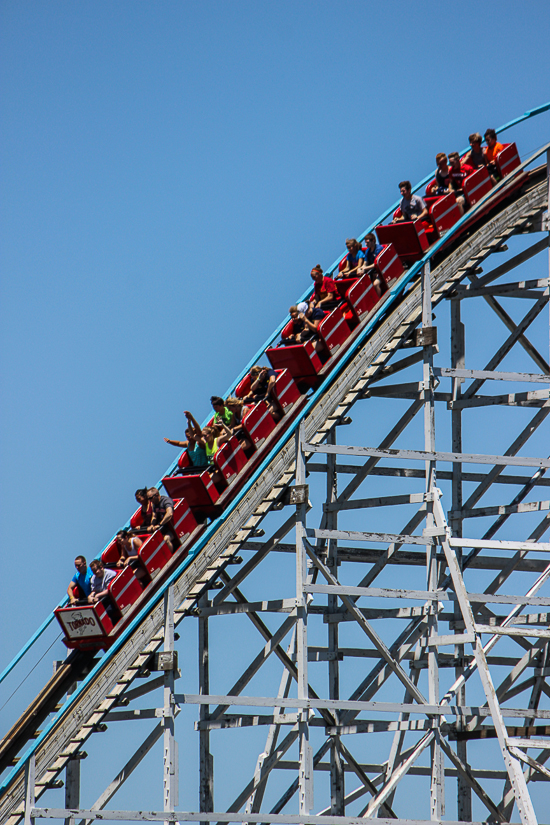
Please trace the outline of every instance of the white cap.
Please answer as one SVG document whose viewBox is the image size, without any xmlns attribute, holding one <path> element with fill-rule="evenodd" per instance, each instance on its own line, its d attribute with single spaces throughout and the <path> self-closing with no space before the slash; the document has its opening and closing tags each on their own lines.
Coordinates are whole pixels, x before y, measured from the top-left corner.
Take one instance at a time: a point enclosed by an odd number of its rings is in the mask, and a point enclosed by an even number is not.
<svg viewBox="0 0 550 825">
<path fill-rule="evenodd" d="M 297 306 L 298 311 L 301 313 L 305 313 L 308 309 L 309 306 L 307 302 L 300 302 Z"/>
</svg>

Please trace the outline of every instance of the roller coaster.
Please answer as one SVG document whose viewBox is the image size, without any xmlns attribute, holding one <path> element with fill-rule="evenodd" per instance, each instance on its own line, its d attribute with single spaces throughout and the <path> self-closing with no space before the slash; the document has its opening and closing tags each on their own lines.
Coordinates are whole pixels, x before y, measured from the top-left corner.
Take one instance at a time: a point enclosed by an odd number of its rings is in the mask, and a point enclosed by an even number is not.
<svg viewBox="0 0 550 825">
<path fill-rule="evenodd" d="M 326 577 L 332 598 L 358 596 L 362 593 L 341 593 L 325 562 L 341 537 L 328 514 L 318 531 L 306 531 L 305 514 L 308 506 L 305 472 L 318 451 L 327 453 L 327 468 L 339 453 L 366 456 L 371 463 L 382 457 L 408 458 L 390 450 L 390 439 L 375 450 L 354 453 L 335 446 L 334 434 L 358 399 L 374 394 L 372 382 L 397 370 L 388 363 L 397 351 L 419 346 L 422 352 L 404 357 L 401 369 L 422 360 L 432 385 L 415 396 L 418 409 L 435 402 L 433 353 L 438 349 L 431 322 L 431 307 L 462 288 L 461 282 L 479 272 L 480 264 L 515 234 L 548 230 L 548 164 L 536 165 L 548 145 L 522 161 L 514 142 L 506 144 L 496 160 L 499 182 L 492 181 L 484 166 L 465 180 L 464 193 L 468 208 L 462 216 L 453 193 L 426 198 L 429 220 L 391 223 L 395 204 L 358 238 L 374 230 L 382 247 L 374 263 L 385 289 L 379 296 L 369 274 L 353 279 L 337 278 L 344 257 L 339 257 L 326 274 L 336 276 L 338 299 L 319 325 L 320 354 L 311 342 L 280 347 L 277 341 L 289 332 L 286 319 L 272 335 L 262 351 L 276 375 L 272 399 L 278 414 L 274 417 L 262 399 L 242 419 L 248 448 L 233 436 L 213 457 L 218 480 L 207 470 L 194 473 L 185 450 L 162 478 L 162 484 L 175 503 L 173 522 L 180 545 L 171 553 L 160 531 L 144 535 L 138 556 L 142 575 L 137 577 L 135 567 L 125 567 L 109 585 L 110 612 L 103 604 L 71 606 L 64 603 L 54 610 L 70 654 L 0 744 L 0 771 L 14 765 L 3 781 L 0 820 L 11 825 L 34 815 L 54 815 L 36 807 L 36 799 L 56 782 L 60 772 L 72 764 L 85 743 L 123 704 L 135 679 L 153 670 L 153 663 L 164 672 L 164 685 L 174 689 L 173 625 L 167 631 L 169 611 L 175 624 L 188 615 L 199 615 L 215 582 L 222 584 L 222 594 L 234 594 L 243 576 L 228 577 L 229 565 L 242 564 L 241 549 L 254 549 L 254 565 L 282 539 L 261 548 L 254 541 L 265 515 L 295 504 L 296 511 L 285 531 L 295 528 L 303 603 L 296 599 L 298 636 L 311 593 L 325 593 L 305 571 L 305 559 Z M 445 550 L 448 585 L 460 603 L 461 580 L 452 541 L 459 541 L 461 530 L 444 528 L 434 479 L 427 468 L 427 488 L 422 502 L 430 502 L 427 528 Z M 306 702 L 313 698 L 307 683 L 301 685 L 298 667 L 299 709 L 296 729 L 300 742 L 300 776 L 295 788 L 300 793 L 300 822 L 315 820 L 309 790 L 314 763 L 308 745 Z M 512 795 L 523 822 L 537 822 L 515 745 L 501 744 Z M 406 687 L 405 704 L 424 701 L 415 685 L 395 663 L 395 653 L 369 636 L 384 660 Z M 374 798 L 364 815 L 397 818 L 390 807 L 395 787 L 383 794 L 357 770 Z M 233 821 L 295 821 L 278 813 L 259 814 L 260 795 L 256 789 L 245 798 L 250 806 Z M 173 757 L 167 756 L 165 778 L 165 820 L 174 821 Z M 413 456 L 435 466 L 435 461 L 467 461 L 460 449 L 442 458 L 428 438 L 425 453 Z M 474 643 L 480 621 L 468 626 L 465 607 L 461 602 L 466 632 L 457 637 L 456 645 Z M 250 390 L 249 364 L 230 389 L 240 398 Z M 211 822 L 212 798 L 201 790 L 201 814 L 187 817 Z M 510 794 L 500 810 L 486 802 L 491 817 L 504 822 L 510 809 Z M 332 711 L 320 702 L 316 706 L 328 730 L 338 725 Z M 346 822 L 344 802 L 327 810 L 331 822 Z M 100 555 L 107 565 L 116 560 L 117 549 L 114 537 Z M 499 133 L 550 108 L 549 103 L 500 128 Z M 539 356 L 539 374 L 528 379 L 540 383 L 548 380 L 548 366 Z M 542 473 L 550 464 L 548 458 L 523 462 Z M 126 523 L 139 534 L 141 513 L 137 510 Z M 500 717 L 485 679 L 484 684 L 493 718 Z M 0 676 L 1 681 L 27 651 L 34 638 Z M 207 763 L 208 738 L 201 733 L 201 753 Z M 399 539 L 388 537 L 389 546 L 404 546 L 405 529 Z M 430 592 L 441 591 L 441 572 L 433 579 Z M 173 742 L 173 732 L 164 721 L 165 742 Z M 414 187 L 431 189 L 431 175 Z M 442 816 L 438 790 L 434 790 L 435 810 Z M 483 655 L 479 653 L 475 666 L 484 672 Z M 76 684 L 60 711 L 55 707 Z M 320 551 L 315 556 L 309 538 L 314 538 Z M 496 375 L 471 375 L 480 382 Z M 203 787 L 209 769 L 201 764 Z M 470 539 L 473 560 L 480 553 Z M 166 662 L 158 665 L 162 644 Z M 359 472 L 348 497 L 360 482 Z M 433 715 L 437 700 L 428 702 Z M 285 708 L 284 696 L 276 707 Z M 547 234 L 539 251 L 548 245 Z"/>
</svg>

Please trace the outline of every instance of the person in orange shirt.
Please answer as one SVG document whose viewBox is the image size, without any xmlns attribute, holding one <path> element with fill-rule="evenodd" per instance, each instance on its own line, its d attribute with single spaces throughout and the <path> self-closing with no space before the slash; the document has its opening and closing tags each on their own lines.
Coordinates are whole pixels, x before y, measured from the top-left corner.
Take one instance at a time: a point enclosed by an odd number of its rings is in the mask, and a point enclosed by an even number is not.
<svg viewBox="0 0 550 825">
<path fill-rule="evenodd" d="M 498 181 L 500 178 L 499 171 L 495 161 L 498 154 L 504 148 L 502 144 L 497 141 L 497 136 L 494 129 L 487 129 L 484 135 L 487 145 L 484 151 L 484 153 L 490 173 L 495 176 Z"/>
</svg>

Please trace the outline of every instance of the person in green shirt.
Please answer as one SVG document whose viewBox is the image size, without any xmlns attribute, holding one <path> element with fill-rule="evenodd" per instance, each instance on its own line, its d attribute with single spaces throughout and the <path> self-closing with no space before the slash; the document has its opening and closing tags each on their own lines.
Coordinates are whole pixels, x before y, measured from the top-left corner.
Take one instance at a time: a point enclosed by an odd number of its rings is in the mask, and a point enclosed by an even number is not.
<svg viewBox="0 0 550 825">
<path fill-rule="evenodd" d="M 226 405 L 224 399 L 218 396 L 212 396 L 210 401 L 215 412 L 213 423 L 214 427 L 222 432 L 221 425 L 223 421 L 227 428 L 232 429 L 235 425 L 235 418 L 233 413 Z"/>
</svg>

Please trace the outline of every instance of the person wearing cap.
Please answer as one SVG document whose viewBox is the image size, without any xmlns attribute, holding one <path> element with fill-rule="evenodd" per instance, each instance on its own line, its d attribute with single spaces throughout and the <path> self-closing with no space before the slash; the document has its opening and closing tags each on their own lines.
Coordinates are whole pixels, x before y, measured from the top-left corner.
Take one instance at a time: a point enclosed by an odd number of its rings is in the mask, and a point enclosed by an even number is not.
<svg viewBox="0 0 550 825">
<path fill-rule="evenodd" d="M 303 312 L 300 312 L 298 318 L 304 323 L 304 328 L 300 335 L 300 342 L 304 342 L 310 340 L 314 343 L 316 352 L 319 354 L 325 349 L 324 343 L 319 339 L 318 332 L 318 328 L 321 321 L 327 314 L 321 306 L 314 306 L 310 303 Z"/>
<path fill-rule="evenodd" d="M 307 310 L 308 306 L 307 302 L 302 302 L 297 305 L 292 305 L 289 309 L 289 313 L 292 324 L 292 331 L 285 337 L 281 339 L 280 346 L 289 346 L 301 343 L 300 336 L 305 327 L 303 319 L 299 317 L 302 314 Z"/>
<path fill-rule="evenodd" d="M 290 315 L 293 322 L 293 331 L 287 338 L 283 339 L 281 343 L 285 345 L 301 344 L 310 339 L 316 337 L 317 328 L 320 322 L 326 313 L 321 307 L 315 307 L 305 302 L 302 302 L 297 305 L 291 306 L 289 310 Z"/>
<path fill-rule="evenodd" d="M 339 274 L 340 278 L 347 278 L 360 277 L 364 274 L 364 270 L 366 259 L 365 253 L 362 248 L 360 243 L 354 238 L 349 238 L 345 241 L 348 252 L 344 265 Z"/>
<path fill-rule="evenodd" d="M 324 275 L 321 267 L 318 263 L 311 271 L 311 276 L 314 283 L 314 292 L 309 301 L 310 306 L 326 309 L 332 308 L 336 305 L 338 292 L 336 284 L 332 278 Z"/>
</svg>

